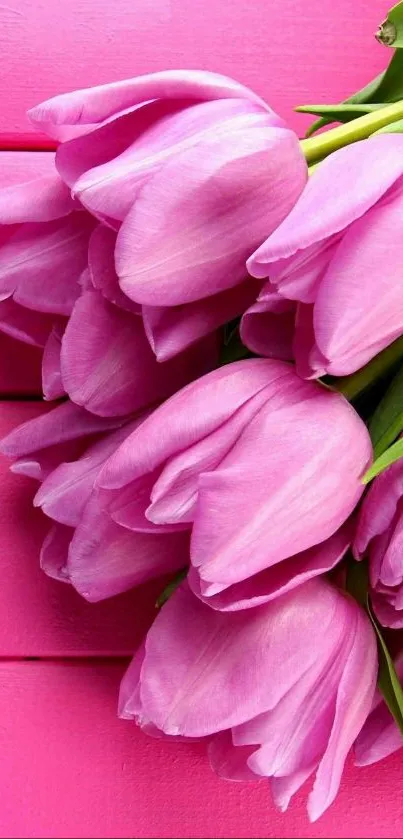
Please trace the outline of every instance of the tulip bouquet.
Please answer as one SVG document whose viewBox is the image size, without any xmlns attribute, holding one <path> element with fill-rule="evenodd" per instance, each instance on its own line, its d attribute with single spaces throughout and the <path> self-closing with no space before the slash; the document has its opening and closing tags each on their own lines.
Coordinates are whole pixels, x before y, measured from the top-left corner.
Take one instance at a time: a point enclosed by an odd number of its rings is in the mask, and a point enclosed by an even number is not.
<svg viewBox="0 0 403 839">
<path fill-rule="evenodd" d="M 311 130 L 327 129 L 301 141 L 262 99 L 236 81 L 205 71 L 167 71 L 57 96 L 29 112 L 35 126 L 55 140 L 55 152 L 3 154 L 0 200 L 0 331 L 43 349 L 43 396 L 57 406 L 16 429 L 2 442 L 2 451 L 13 460 L 12 470 L 40 482 L 33 502 L 52 522 L 41 552 L 41 566 L 48 575 L 73 585 L 89 602 L 109 597 L 153 578 L 162 577 L 157 617 L 122 681 L 118 711 L 154 737 L 205 739 L 212 767 L 224 778 L 247 781 L 269 780 L 273 800 L 282 810 L 307 779 L 316 775 L 308 800 L 308 816 L 315 821 L 335 799 L 347 753 L 354 744 L 357 764 L 371 764 L 401 747 L 403 727 L 403 647 L 395 630 L 403 627 L 403 318 L 401 237 L 403 222 L 403 3 L 397 4 L 381 27 L 377 38 L 395 49 L 384 73 L 343 104 L 299 108 L 320 117 Z"/>
</svg>

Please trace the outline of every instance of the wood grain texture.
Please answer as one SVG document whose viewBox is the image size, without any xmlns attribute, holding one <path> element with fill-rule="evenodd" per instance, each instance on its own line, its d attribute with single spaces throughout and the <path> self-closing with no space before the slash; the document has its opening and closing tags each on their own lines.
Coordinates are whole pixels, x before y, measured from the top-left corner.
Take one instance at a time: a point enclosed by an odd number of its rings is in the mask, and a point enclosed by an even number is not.
<svg viewBox="0 0 403 839">
<path fill-rule="evenodd" d="M 32 497 L 38 485 L 35 481 L 9 473 L 9 461 L 0 457 L 0 565 L 2 582 L 0 588 L 0 657 L 45 656 L 127 655 L 133 652 L 155 615 L 155 600 L 166 581 L 160 581 L 97 604 L 89 604 L 69 586 L 50 579 L 39 568 L 39 554 L 42 541 L 49 527 L 49 520 L 39 511 L 32 508 Z M 39 403 L 16 403 L 0 404 L 0 439 L 16 425 L 42 412 L 45 408 Z"/>
<path fill-rule="evenodd" d="M 0 658 L 55 657 L 60 661 L 4 661 L 0 663 L 0 839 L 19 836 L 23 839 L 110 837 L 221 839 L 274 839 L 279 836 L 300 839 L 402 837 L 401 752 L 372 769 L 347 768 L 337 802 L 315 826 L 308 823 L 305 808 L 305 792 L 299 794 L 289 813 L 281 815 L 272 808 L 267 784 L 231 784 L 218 780 L 208 767 L 204 744 L 171 744 L 146 737 L 133 724 L 116 719 L 117 692 L 124 664 L 106 660 L 85 660 L 85 656 L 117 656 L 131 654 L 153 617 L 158 583 L 98 605 L 87 604 L 68 587 L 48 579 L 39 568 L 39 548 L 47 526 L 44 517 L 31 506 L 35 483 L 9 473 L 6 461 L 0 459 Z M 199 67 L 229 74 L 252 86 L 302 134 L 310 118 L 291 114 L 297 103 L 339 101 L 381 70 L 390 55 L 373 40 L 373 32 L 391 4 L 390 0 L 281 0 L 114 0 L 10 0 L 0 3 L 1 94 L 0 131 L 4 148 L 37 148 L 38 141 L 25 117 L 26 109 L 53 94 L 165 68 Z M 0 394 L 35 394 L 40 387 L 40 353 L 0 335 Z M 16 424 L 46 409 L 40 403 L 1 403 L 0 408 L 0 437 Z M 73 656 L 76 661 L 61 661 L 62 656 Z"/>
<path fill-rule="evenodd" d="M 177 836 L 198 839 L 266 838 L 285 836 L 291 839 L 338 839 L 342 837 L 402 837 L 403 802 L 401 795 L 401 756 L 397 755 L 381 763 L 376 770 L 348 767 L 343 780 L 338 800 L 318 823 L 310 826 L 304 808 L 308 785 L 285 815 L 274 811 L 266 783 L 229 783 L 218 779 L 209 769 L 204 743 L 181 744 L 151 739 L 130 722 L 116 720 L 116 695 L 123 667 L 115 663 L 0 663 L 0 743 L 1 763 L 0 786 L 0 837 L 42 838 L 89 837 L 125 837 L 170 839 Z"/>
<path fill-rule="evenodd" d="M 386 60 L 385 48 L 375 43 L 373 33 L 390 5 L 386 0 L 338 0 L 262 0 L 258 3 L 247 0 L 146 0 L 69 0 L 9 0 L 0 5 L 0 33 L 2 60 L 0 79 L 1 112 L 0 132 L 18 132 L 30 130 L 25 115 L 26 109 L 52 95 L 65 91 L 166 68 L 190 67 L 210 69 L 234 76 L 267 98 L 271 105 L 302 130 L 309 120 L 291 114 L 292 106 L 306 102 L 339 101 L 381 70 Z"/>
</svg>

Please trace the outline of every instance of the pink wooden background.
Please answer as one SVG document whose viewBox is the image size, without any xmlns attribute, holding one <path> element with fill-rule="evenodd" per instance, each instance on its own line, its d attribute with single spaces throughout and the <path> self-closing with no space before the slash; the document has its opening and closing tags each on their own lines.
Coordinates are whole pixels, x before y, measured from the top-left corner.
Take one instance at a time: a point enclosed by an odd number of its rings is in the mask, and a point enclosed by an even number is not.
<svg viewBox="0 0 403 839">
<path fill-rule="evenodd" d="M 30 480 L 9 475 L 6 462 L 0 464 L 0 754 L 0 837 L 247 837 L 402 837 L 403 793 L 401 754 L 381 763 L 377 770 L 348 767 L 337 802 L 315 826 L 308 825 L 302 793 L 284 817 L 273 810 L 266 785 L 225 784 L 211 774 L 201 745 L 173 745 L 149 739 L 129 723 L 116 720 L 116 699 L 119 681 L 128 657 L 153 617 L 157 587 L 153 585 L 96 606 L 86 604 L 73 591 L 46 578 L 38 569 L 38 550 L 47 522 L 29 507 L 34 485 Z M 57 92 L 167 67 L 203 67 L 233 75 L 262 94 L 302 133 L 308 120 L 291 113 L 293 104 L 311 101 L 339 101 L 382 69 L 387 54 L 371 37 L 392 0 L 220 0 L 8 0 L 0 5 L 0 132 L 4 147 L 31 129 L 25 119 L 26 108 Z M 23 400 L 39 390 L 39 354 L 0 335 L 0 436 L 15 424 L 43 410 L 39 402 Z"/>
</svg>

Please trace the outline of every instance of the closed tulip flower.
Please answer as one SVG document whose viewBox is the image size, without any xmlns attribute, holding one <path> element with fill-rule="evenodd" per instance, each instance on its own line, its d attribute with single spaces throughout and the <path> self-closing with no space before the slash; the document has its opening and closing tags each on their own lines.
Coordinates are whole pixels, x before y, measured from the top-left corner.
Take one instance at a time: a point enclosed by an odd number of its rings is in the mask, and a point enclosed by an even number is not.
<svg viewBox="0 0 403 839">
<path fill-rule="evenodd" d="M 68 187 L 64 184 L 55 168 L 55 155 L 51 153 L 1 152 L 0 219 L 0 330 L 26 343 L 44 347 L 54 326 L 61 328 L 79 296 L 83 273 L 88 265 L 88 242 L 95 221 L 71 197 Z"/>
<path fill-rule="evenodd" d="M 229 615 L 214 611 L 196 599 L 185 582 L 161 610 L 149 632 L 144 646 L 137 654 L 122 683 L 120 702 L 120 716 L 134 719 L 149 733 L 178 737 L 208 737 L 211 765 L 224 778 L 239 780 L 269 780 L 274 801 L 281 810 L 286 809 L 292 796 L 312 774 L 317 773 L 308 801 L 308 814 L 313 822 L 330 806 L 337 793 L 346 757 L 371 708 L 377 676 L 377 649 L 373 630 L 365 613 L 352 599 L 323 580 L 316 579 L 262 607 Z"/>
<path fill-rule="evenodd" d="M 242 340 L 253 350 L 261 354 L 289 359 L 295 357 L 300 374 L 307 378 L 315 378 L 324 374 L 345 375 L 357 370 L 403 333 L 403 298 L 401 292 L 400 245 L 403 228 L 403 136 L 396 134 L 383 134 L 342 148 L 320 163 L 309 179 L 307 186 L 288 216 L 248 260 L 248 269 L 254 277 L 268 280 L 257 301 L 243 317 Z"/>
<path fill-rule="evenodd" d="M 158 363 L 147 339 L 140 308 L 121 292 L 114 265 L 114 233 L 97 222 L 71 197 L 70 192 L 56 171 L 52 154 L 2 153 L 4 166 L 4 180 L 0 188 L 0 330 L 22 341 L 43 347 L 42 381 L 44 397 L 49 400 L 68 395 L 73 402 L 91 412 L 105 417 L 128 415 L 164 398 L 189 381 L 213 368 L 218 358 L 218 336 L 214 331 L 166 363 Z"/>
<path fill-rule="evenodd" d="M 371 711 L 357 739 L 355 746 L 356 766 L 366 766 L 377 762 L 401 749 L 403 745 L 402 735 L 391 713 L 379 691 L 377 689 Z M 403 680 L 403 652 L 401 651 L 395 659 L 394 664 L 396 672 L 401 681 Z"/>
<path fill-rule="evenodd" d="M 371 444 L 365 425 L 343 397 L 319 384 L 302 381 L 289 364 L 263 359 L 253 359 L 236 362 L 200 378 L 162 404 L 133 432 L 108 461 L 97 480 L 113 520 L 128 528 L 148 528 L 178 524 L 192 524 L 191 557 L 192 565 L 191 584 L 208 598 L 253 577 L 252 588 L 232 590 L 236 599 L 253 602 L 255 597 L 272 596 L 296 576 L 300 580 L 333 567 L 349 543 L 345 532 L 334 535 L 351 514 L 364 489 L 360 479 L 371 458 Z M 317 552 L 309 550 L 334 536 L 331 542 Z M 273 573 L 258 577 L 266 568 Z M 293 558 L 288 567 L 284 561 Z"/>
<path fill-rule="evenodd" d="M 373 481 L 361 507 L 354 544 L 356 558 L 368 557 L 372 604 L 375 612 L 381 624 L 397 629 L 403 627 L 403 553 L 402 549 L 403 529 L 403 461 L 399 460 L 383 472 Z"/>
<path fill-rule="evenodd" d="M 115 258 L 120 287 L 126 296 L 142 306 L 148 337 L 159 360 L 167 359 L 205 334 L 239 314 L 256 298 L 260 285 L 247 276 L 245 265 L 247 257 L 285 218 L 303 189 L 308 171 L 295 134 L 284 123 L 256 94 L 231 79 L 203 71 L 166 71 L 58 96 L 29 112 L 36 126 L 63 141 L 55 158 L 60 175 L 87 210 L 115 231 Z"/>
<path fill-rule="evenodd" d="M 1 443 L 2 451 L 13 460 L 12 471 L 40 480 L 41 485 L 34 499 L 34 505 L 40 508 L 53 522 L 42 546 L 40 561 L 42 569 L 50 576 L 64 582 L 69 582 L 88 600 L 97 601 L 119 593 L 155 577 L 176 571 L 188 563 L 189 535 L 181 528 L 159 528 L 159 532 L 149 533 L 130 531 L 116 524 L 103 509 L 94 490 L 94 483 L 103 465 L 120 444 L 144 419 L 144 414 L 130 420 L 114 420 L 97 417 L 72 403 L 66 402 L 53 410 L 27 422 L 10 433 Z"/>
</svg>

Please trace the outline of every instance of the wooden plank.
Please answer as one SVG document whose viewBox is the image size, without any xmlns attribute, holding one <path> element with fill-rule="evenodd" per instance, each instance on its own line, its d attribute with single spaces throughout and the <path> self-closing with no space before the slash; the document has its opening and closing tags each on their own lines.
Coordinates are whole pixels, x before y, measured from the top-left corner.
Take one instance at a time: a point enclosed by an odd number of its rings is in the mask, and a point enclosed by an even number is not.
<svg viewBox="0 0 403 839">
<path fill-rule="evenodd" d="M 5 131 L 0 133 L 0 150 L 5 151 L 52 151 L 57 147 L 56 143 L 45 135 L 40 133 L 36 134 L 27 131 L 18 133 Z"/>
<path fill-rule="evenodd" d="M 0 794 L 1 801 L 0 836 L 45 839 L 65 837 L 130 837 L 181 837 L 226 839 L 248 837 L 271 839 L 282 835 L 291 839 L 349 837 L 401 837 L 403 806 L 401 794 L 401 753 L 371 768 L 357 769 L 350 765 L 345 774 L 338 800 L 315 825 L 309 825 L 304 806 L 307 789 L 297 796 L 289 812 L 283 815 L 274 810 L 266 783 L 229 783 L 218 779 L 209 768 L 203 743 L 181 744 L 148 738 L 133 723 L 116 719 L 116 699 L 122 667 L 116 664 L 28 662 L 0 664 L 0 745 L 1 761 Z"/>
<path fill-rule="evenodd" d="M 26 109 L 56 93 L 166 68 L 191 67 L 211 69 L 234 76 L 266 97 L 272 106 L 303 130 L 308 118 L 292 116 L 292 107 L 305 102 L 338 101 L 362 85 L 383 68 L 390 53 L 374 42 L 373 34 L 387 7 L 384 0 L 353 0 L 309 0 L 262 0 L 253 3 L 248 0 L 148 0 L 117 0 L 112 4 L 106 0 L 39 0 L 11 0 L 0 6 L 0 28 L 2 35 L 2 51 L 0 132 L 23 132 L 31 130 L 25 115 Z"/>
<path fill-rule="evenodd" d="M 0 573 L 2 582 L 0 588 L 0 657 L 43 656 L 124 655 L 131 654 L 155 615 L 154 601 L 166 582 L 160 581 L 97 604 L 88 604 L 69 586 L 50 579 L 39 569 L 39 553 L 42 541 L 49 527 L 49 521 L 40 511 L 32 509 L 32 497 L 38 485 L 35 481 L 9 473 L 9 461 L 1 456 L 0 463 Z M 0 439 L 16 425 L 40 413 L 45 407 L 39 403 L 15 403 L 1 403 L 0 410 Z"/>
</svg>

